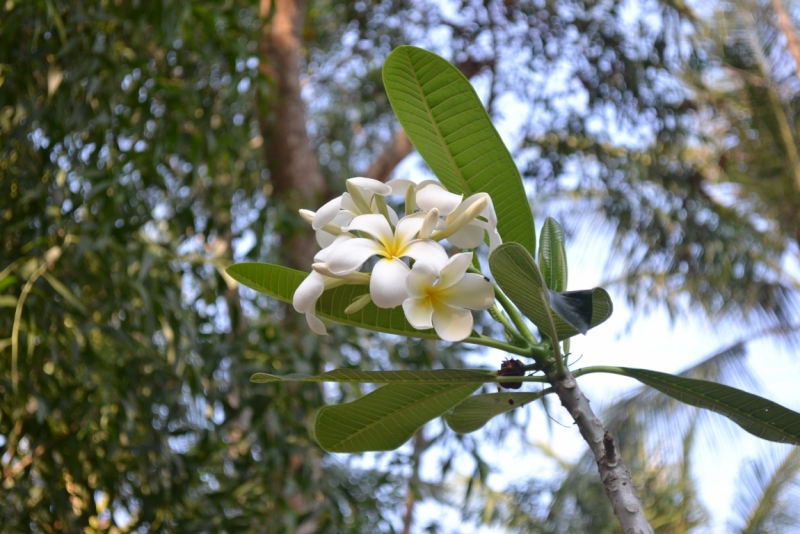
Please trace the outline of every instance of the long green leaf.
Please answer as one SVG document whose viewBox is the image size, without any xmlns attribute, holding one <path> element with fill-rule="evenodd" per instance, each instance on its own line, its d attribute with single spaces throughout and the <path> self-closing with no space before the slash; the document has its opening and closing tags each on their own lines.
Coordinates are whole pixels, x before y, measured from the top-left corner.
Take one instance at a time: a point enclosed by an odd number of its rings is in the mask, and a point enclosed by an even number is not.
<svg viewBox="0 0 800 534">
<path fill-rule="evenodd" d="M 519 393 L 496 393 L 470 396 L 467 400 L 457 405 L 451 412 L 446 414 L 444 418 L 450 428 L 457 433 L 470 433 L 483 427 L 491 418 L 527 404 L 542 397 L 544 392 L 523 392 Z M 509 399 L 513 400 L 513 404 L 509 404 Z"/>
<path fill-rule="evenodd" d="M 682 377 L 644 369 L 599 366 L 595 368 L 587 368 L 587 372 L 603 372 L 631 377 L 677 400 L 696 407 L 712 410 L 727 417 L 751 434 L 766 440 L 800 445 L 800 414 L 776 403 L 753 394 L 725 385 L 707 381 Z"/>
<path fill-rule="evenodd" d="M 420 383 L 481 383 L 499 381 L 515 381 L 519 377 L 498 377 L 496 372 L 487 370 L 467 369 L 450 369 L 413 371 L 409 370 L 399 371 L 365 371 L 354 369 L 337 369 L 313 376 L 303 375 L 285 375 L 281 376 L 264 373 L 256 373 L 251 377 L 251 381 L 259 383 L 274 382 L 349 382 L 376 383 L 409 382 Z"/>
<path fill-rule="evenodd" d="M 439 339 L 433 330 L 417 330 L 407 321 L 401 308 L 389 309 L 379 309 L 372 302 L 357 313 L 347 314 L 343 312 L 355 298 L 368 292 L 368 286 L 350 286 L 340 287 L 325 291 L 317 303 L 317 315 L 340 323 L 382 332 L 421 338 Z M 307 273 L 277 265 L 260 263 L 240 263 L 228 267 L 227 272 L 231 277 L 246 286 L 272 297 L 291 303 L 294 292 L 307 275 Z M 465 342 L 471 342 L 468 337 Z"/>
<path fill-rule="evenodd" d="M 469 195 L 479 192 L 487 192 L 491 197 L 498 215 L 498 231 L 504 240 L 518 242 L 534 254 L 536 247 L 535 230 L 531 211 L 518 169 L 471 84 L 459 70 L 441 57 L 422 49 L 410 46 L 399 46 L 388 56 L 383 68 L 383 79 L 391 105 L 409 138 L 421 155 L 448 190 Z"/>
<path fill-rule="evenodd" d="M 318 413 L 315 424 L 315 436 L 322 448 L 330 452 L 355 452 L 392 450 L 401 446 L 425 423 L 441 415 L 470 396 L 481 385 L 475 384 L 402 384 L 398 383 L 384 386 L 356 401 L 346 404 L 323 407 Z"/>
<path fill-rule="evenodd" d="M 308 275 L 308 273 L 277 265 L 262 263 L 240 263 L 229 266 L 226 271 L 233 279 L 254 290 L 285 302 L 290 303 L 297 288 Z"/>
<path fill-rule="evenodd" d="M 520 310 L 527 317 L 545 334 L 552 337 L 545 307 L 542 302 L 542 293 L 549 302 L 550 296 L 546 291 L 544 280 L 530 253 L 517 243 L 504 243 L 490 255 L 489 262 L 491 271 L 498 284 Z M 589 327 L 593 328 L 609 318 L 613 310 L 611 300 L 607 292 L 601 288 L 593 288 L 592 293 L 592 314 Z M 557 314 L 552 313 L 556 339 L 563 340 L 578 334 L 578 330 Z"/>
<path fill-rule="evenodd" d="M 547 287 L 551 290 L 557 292 L 566 291 L 568 279 L 568 272 L 564 233 L 557 221 L 549 217 L 545 221 L 540 236 L 538 259 L 539 268 Z"/>
</svg>

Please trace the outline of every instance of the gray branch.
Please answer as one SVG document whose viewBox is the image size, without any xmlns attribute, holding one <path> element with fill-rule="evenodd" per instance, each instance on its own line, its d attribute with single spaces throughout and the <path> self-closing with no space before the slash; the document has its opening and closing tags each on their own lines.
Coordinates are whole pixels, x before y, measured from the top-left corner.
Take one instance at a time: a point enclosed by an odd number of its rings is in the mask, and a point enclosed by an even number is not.
<svg viewBox="0 0 800 534">
<path fill-rule="evenodd" d="M 608 498 L 625 534 L 653 534 L 654 530 L 645 518 L 628 470 L 619 454 L 612 434 L 604 430 L 602 423 L 593 412 L 588 401 L 570 372 L 563 378 L 557 378 L 555 374 L 550 376 L 550 380 L 563 406 L 568 410 L 593 454 Z"/>
</svg>

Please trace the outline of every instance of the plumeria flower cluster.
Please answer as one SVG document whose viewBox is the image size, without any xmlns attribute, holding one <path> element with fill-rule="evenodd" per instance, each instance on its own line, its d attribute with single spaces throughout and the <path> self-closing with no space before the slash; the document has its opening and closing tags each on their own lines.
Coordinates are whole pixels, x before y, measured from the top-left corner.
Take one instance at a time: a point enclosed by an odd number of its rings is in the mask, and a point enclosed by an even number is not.
<svg viewBox="0 0 800 534">
<path fill-rule="evenodd" d="M 346 284 L 369 285 L 369 292 L 355 299 L 344 312 L 355 313 L 371 302 L 381 309 L 401 306 L 409 323 L 417 329 L 434 329 L 439 337 L 447 341 L 460 341 L 469 336 L 473 326 L 472 310 L 486 310 L 494 304 L 494 287 L 484 276 L 466 272 L 472 262 L 473 252 L 460 252 L 450 257 L 441 242 L 445 240 L 458 249 L 474 249 L 488 239 L 490 251 L 503 242 L 496 229 L 497 219 L 489 194 L 479 193 L 466 198 L 449 192 L 438 182 L 430 180 L 417 184 L 409 180 L 397 179 L 385 183 L 367 178 L 352 178 L 347 181 L 347 192 L 325 204 L 316 212 L 300 210 L 301 216 L 311 224 L 322 250 L 315 256 L 311 274 L 303 281 L 294 294 L 293 305 L 298 312 L 304 313 L 312 330 L 322 336 L 328 332 L 315 313 L 316 302 L 325 290 Z M 386 200 L 390 196 L 401 196 L 405 201 L 403 217 L 399 216 Z M 366 264 L 372 272 L 361 272 Z"/>
</svg>

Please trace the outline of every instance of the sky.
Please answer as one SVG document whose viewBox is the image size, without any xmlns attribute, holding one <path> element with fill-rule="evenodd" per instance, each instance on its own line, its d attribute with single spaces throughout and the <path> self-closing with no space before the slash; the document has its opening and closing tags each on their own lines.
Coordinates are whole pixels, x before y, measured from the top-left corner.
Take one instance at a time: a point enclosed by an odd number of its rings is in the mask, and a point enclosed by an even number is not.
<svg viewBox="0 0 800 534">
<path fill-rule="evenodd" d="M 675 374 L 742 338 L 743 332 L 732 324 L 711 328 L 697 317 L 672 323 L 665 312 L 659 311 L 645 317 L 638 317 L 629 329 L 629 322 L 634 312 L 625 303 L 621 295 L 612 293 L 615 309 L 611 319 L 582 336 L 573 337 L 571 349 L 574 355 L 583 357 L 572 368 L 602 365 L 646 368 Z M 735 521 L 734 506 L 739 472 L 749 460 L 768 454 L 785 455 L 792 446 L 767 442 L 749 434 L 720 415 L 708 414 L 722 424 L 712 425 L 699 435 L 692 473 L 698 485 L 701 500 L 711 519 L 709 528 L 696 531 L 717 534 L 729 533 L 730 522 Z M 748 361 L 762 389 L 754 392 L 796 411 L 800 411 L 800 360 L 796 352 L 773 340 L 763 339 L 748 343 Z M 553 424 L 550 435 L 542 409 L 527 407 L 532 417 L 526 433 L 530 443 L 545 442 L 565 460 L 575 461 L 586 451 L 586 445 L 566 413 L 559 407 L 550 414 L 564 426 Z M 519 465 L 530 465 L 538 476 L 548 472 L 548 461 L 531 448 L 509 439 L 508 445 L 501 450 L 487 450 L 487 458 L 512 456 L 519 459 L 509 469 L 507 463 L 498 461 L 491 466 L 496 469 L 488 484 L 499 491 L 506 482 L 520 479 Z M 591 374 L 579 378 L 578 383 L 596 409 L 614 402 L 641 385 L 630 378 L 605 374 Z M 488 534 L 507 530 L 462 524 L 458 513 L 429 502 L 419 507 L 416 528 L 420 528 L 433 519 L 438 519 L 452 532 Z M 568 257 L 579 260 L 570 265 L 570 290 L 593 287 L 601 282 L 603 271 L 592 267 L 599 264 L 594 255 L 568 245 Z M 497 365 L 506 356 L 498 350 L 474 357 L 474 364 Z M 432 480 L 438 467 L 437 457 L 433 453 L 424 465 Z M 472 473 L 473 465 L 467 458 L 457 467 L 465 477 Z M 490 425 L 477 432 L 494 431 Z M 600 248 L 603 243 L 601 239 L 594 242 Z"/>
</svg>

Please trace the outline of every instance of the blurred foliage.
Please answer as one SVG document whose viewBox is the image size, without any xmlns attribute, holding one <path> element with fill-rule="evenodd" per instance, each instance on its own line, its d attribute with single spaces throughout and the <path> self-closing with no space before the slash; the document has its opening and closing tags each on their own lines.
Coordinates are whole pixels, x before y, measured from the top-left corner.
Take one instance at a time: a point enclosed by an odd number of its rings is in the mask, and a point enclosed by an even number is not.
<svg viewBox="0 0 800 534">
<path fill-rule="evenodd" d="M 356 387 L 322 389 L 314 385 L 249 385 L 252 371 L 318 373 L 333 365 L 372 368 L 460 367 L 464 349 L 334 328 L 325 340 L 310 335 L 292 311 L 238 287 L 220 271 L 233 260 L 273 260 L 290 222 L 271 200 L 272 188 L 264 155 L 256 96 L 270 92 L 273 81 L 260 74 L 258 3 L 241 0 L 203 2 L 80 0 L 9 0 L 0 5 L 0 407 L 0 522 L 7 531 L 158 531 L 379 532 L 396 530 L 409 476 L 422 450 L 437 442 L 443 449 L 442 478 L 460 453 L 475 459 L 475 489 L 491 471 L 474 436 L 430 435 L 425 447 L 383 456 L 374 468 L 323 453 L 308 435 L 309 418 L 321 404 L 360 396 Z M 791 141 L 796 148 L 798 82 L 781 67 L 785 53 L 763 5 L 749 16 L 738 3 L 718 3 L 723 17 L 698 18 L 680 3 L 643 2 L 642 13 L 629 16 L 620 3 L 462 1 L 451 10 L 425 0 L 311 1 L 307 5 L 304 30 L 303 87 L 312 142 L 332 191 L 367 168 L 397 127 L 379 78 L 383 58 L 398 44 L 413 43 L 443 54 L 471 75 L 497 122 L 514 129 L 515 153 L 536 195 L 536 211 L 603 218 L 616 234 L 619 281 L 636 307 L 702 310 L 713 318 L 754 316 L 769 327 L 789 328 L 797 321 L 796 284 L 779 269 L 785 256 L 796 250 L 798 214 Z M 665 460 L 665 474 L 642 454 L 629 462 L 647 482 L 647 504 L 656 516 L 689 494 L 682 461 Z M 610 510 L 599 493 L 589 508 L 565 503 L 563 511 L 582 511 L 583 518 L 552 519 L 566 530 L 588 518 L 609 526 Z M 540 480 L 520 490 L 515 506 L 559 490 Z M 410 478 L 413 495 L 444 499 L 441 483 Z M 691 499 L 680 516 L 685 525 L 703 522 L 702 510 Z M 568 232 L 581 228 L 574 218 L 564 217 Z M 495 439 L 508 438 L 513 418 Z"/>
<path fill-rule="evenodd" d="M 325 401 L 320 387 L 251 387 L 247 379 L 254 370 L 321 372 L 325 363 L 340 366 L 431 366 L 435 348 L 428 343 L 379 341 L 340 327 L 326 340 L 308 336 L 282 308 L 250 293 L 241 300 L 235 283 L 221 274 L 232 258 L 263 258 L 272 252 L 274 215 L 252 95 L 255 85 L 269 83 L 258 75 L 256 49 L 261 23 L 251 2 L 180 4 L 172 2 L 48 2 L 5 2 L 0 43 L 2 51 L 0 196 L 2 292 L 0 382 L 0 428 L 3 476 L 0 511 L 4 531 L 78 531 L 84 528 L 153 531 L 292 531 L 300 524 L 320 532 L 341 530 L 386 531 L 406 483 L 391 473 L 349 467 L 324 455 L 308 435 L 308 415 Z M 435 359 L 455 365 L 444 350 Z"/>
</svg>

